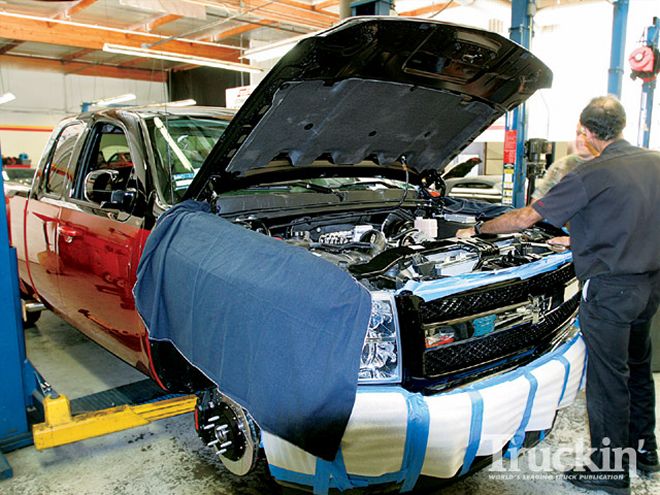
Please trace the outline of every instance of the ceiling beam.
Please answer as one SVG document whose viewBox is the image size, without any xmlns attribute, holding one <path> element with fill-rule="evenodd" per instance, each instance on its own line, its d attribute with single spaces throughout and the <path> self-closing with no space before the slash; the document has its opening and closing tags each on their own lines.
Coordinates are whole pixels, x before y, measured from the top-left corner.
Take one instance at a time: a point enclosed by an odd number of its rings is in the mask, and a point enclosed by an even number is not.
<svg viewBox="0 0 660 495">
<path fill-rule="evenodd" d="M 81 50 L 77 50 L 74 52 L 59 58 L 61 61 L 66 64 L 67 63 L 84 56 L 94 52 L 98 50 L 90 49 L 83 49 Z"/>
<path fill-rule="evenodd" d="M 295 0 L 276 0 L 276 4 L 277 3 L 285 5 L 304 10 L 315 11 L 316 9 L 310 4 L 299 2 Z M 326 15 L 335 15 L 333 14 L 323 13 Z M 334 0 L 338 3 L 340 1 Z"/>
<path fill-rule="evenodd" d="M 6 54 L 6 53 L 23 44 L 23 41 L 12 41 L 1 47 L 0 48 L 0 55 Z"/>
<path fill-rule="evenodd" d="M 38 57 L 28 57 L 12 55 L 0 55 L 0 63 L 16 65 L 23 67 L 41 70 L 47 70 L 60 73 L 102 77 L 149 81 L 158 82 L 166 82 L 167 78 L 167 74 L 162 71 L 154 71 L 142 69 L 124 68 L 113 66 L 80 62 L 72 62 L 64 64 L 58 60 Z"/>
<path fill-rule="evenodd" d="M 278 24 L 274 21 L 265 20 L 258 23 L 250 23 L 221 31 L 207 33 L 202 37 L 198 38 L 201 40 L 218 42 L 224 39 L 242 35 L 242 34 L 264 27 L 270 27 Z"/>
<path fill-rule="evenodd" d="M 163 14 L 155 17 L 145 22 L 142 22 L 131 26 L 127 29 L 131 31 L 139 31 L 150 32 L 161 26 L 175 21 L 182 18 L 182 16 L 175 14 Z M 98 50 L 92 49 L 82 49 L 60 58 L 64 63 L 68 63 L 76 59 Z M 125 66 L 130 64 L 121 64 Z"/>
<path fill-rule="evenodd" d="M 218 41 L 224 39 L 229 38 L 243 34 L 260 28 L 265 26 L 259 25 L 246 24 L 244 25 L 222 31 L 217 33 L 211 37 L 213 40 Z M 268 24 L 273 24 L 273 22 L 268 22 Z"/>
<path fill-rule="evenodd" d="M 64 11 L 50 17 L 54 19 L 70 19 L 72 16 L 95 3 L 98 0 L 81 0 Z M 70 62 L 70 61 L 96 51 L 92 49 L 85 49 L 84 50 L 80 50 L 60 58 L 65 63 Z"/>
<path fill-rule="evenodd" d="M 72 22 L 4 12 L 0 12 L 0 38 L 14 39 L 20 41 L 30 41 L 97 50 L 102 50 L 104 43 L 109 43 L 134 47 L 140 47 L 158 42 L 168 38 L 160 35 Z M 199 41 L 174 39 L 159 45 L 159 50 L 183 54 L 238 62 L 238 51 L 222 47 L 215 46 L 211 43 Z"/>
<path fill-rule="evenodd" d="M 265 20 L 274 21 L 279 21 L 296 26 L 310 27 L 316 29 L 326 28 L 331 26 L 338 21 L 338 15 L 327 12 L 319 12 L 313 9 L 311 5 L 292 0 L 222 0 L 222 2 L 203 1 L 204 5 L 228 8 L 239 13 L 252 15 Z"/>
<path fill-rule="evenodd" d="M 155 17 L 145 22 L 137 23 L 125 29 L 132 31 L 151 32 L 160 26 L 173 22 L 182 18 L 183 16 L 176 14 L 163 14 Z M 143 62 L 145 58 L 136 58 L 127 62 L 123 62 L 119 67 L 131 67 Z"/>
<path fill-rule="evenodd" d="M 77 13 L 87 8 L 98 1 L 96 0 L 80 0 L 74 5 L 68 8 L 62 12 L 52 17 L 55 19 L 69 19 Z"/>
<path fill-rule="evenodd" d="M 240 35 L 250 31 L 276 24 L 274 21 L 263 21 L 263 23 L 257 24 L 247 24 L 216 33 L 215 35 L 201 38 L 210 41 L 220 41 L 224 39 Z M 200 66 L 189 64 L 182 64 L 171 67 L 171 72 L 177 72 L 190 70 L 198 68 Z"/>
<path fill-rule="evenodd" d="M 316 11 L 323 11 L 328 8 L 334 6 L 339 5 L 340 1 L 338 0 L 325 0 L 325 1 L 317 3 L 313 5 L 312 4 L 312 9 Z"/>
<path fill-rule="evenodd" d="M 152 32 L 158 28 L 169 23 L 176 21 L 182 18 L 183 16 L 176 14 L 165 14 L 154 18 L 136 27 L 136 30 L 148 32 Z"/>
</svg>

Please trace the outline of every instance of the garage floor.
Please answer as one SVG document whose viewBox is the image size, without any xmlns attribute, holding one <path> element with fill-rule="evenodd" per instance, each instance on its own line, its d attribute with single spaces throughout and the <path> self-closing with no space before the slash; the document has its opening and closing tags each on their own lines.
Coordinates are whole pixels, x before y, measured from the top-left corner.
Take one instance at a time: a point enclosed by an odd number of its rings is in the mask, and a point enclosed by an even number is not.
<svg viewBox="0 0 660 495">
<path fill-rule="evenodd" d="M 191 413 L 157 422 L 147 426 L 41 452 L 30 447 L 6 454 L 14 470 L 14 478 L 0 482 L 0 492 L 4 495 L 87 495 L 208 494 L 265 495 L 277 492 L 262 469 L 244 478 L 237 478 L 227 472 L 198 439 L 193 427 Z M 74 398 L 143 379 L 142 375 L 94 344 L 47 311 L 35 327 L 27 331 L 27 349 L 31 360 L 56 390 Z M 561 480 L 547 479 L 555 473 L 533 472 L 529 458 L 534 455 L 538 459 L 561 448 L 573 449 L 576 439 L 587 439 L 584 397 L 582 393 L 579 399 L 573 406 L 560 412 L 556 427 L 544 443 L 521 458 L 519 473 L 483 471 L 442 491 L 446 495 L 494 494 L 503 495 L 590 493 L 574 488 Z M 642 495 L 660 494 L 660 474 L 656 480 L 633 478 L 633 494 Z M 660 396 L 660 374 L 656 374 L 656 395 Z M 515 479 L 506 479 L 512 474 Z"/>
</svg>

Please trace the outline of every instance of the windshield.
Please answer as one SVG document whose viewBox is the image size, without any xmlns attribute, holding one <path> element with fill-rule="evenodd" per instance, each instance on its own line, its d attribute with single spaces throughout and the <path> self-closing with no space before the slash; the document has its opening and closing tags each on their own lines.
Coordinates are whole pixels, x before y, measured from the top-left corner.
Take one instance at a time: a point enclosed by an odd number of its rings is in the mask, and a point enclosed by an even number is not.
<svg viewBox="0 0 660 495">
<path fill-rule="evenodd" d="M 174 204 L 181 200 L 186 190 L 204 161 L 230 122 L 221 118 L 186 116 L 161 116 L 150 119 L 147 123 L 156 161 L 156 166 L 158 187 L 165 202 L 169 204 Z"/>
</svg>

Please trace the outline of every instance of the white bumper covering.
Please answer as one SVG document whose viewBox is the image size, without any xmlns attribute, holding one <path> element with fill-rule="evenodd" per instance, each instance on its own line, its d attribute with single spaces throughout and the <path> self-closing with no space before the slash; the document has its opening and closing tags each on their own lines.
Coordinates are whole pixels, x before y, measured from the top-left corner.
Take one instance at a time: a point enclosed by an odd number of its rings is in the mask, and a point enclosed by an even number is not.
<svg viewBox="0 0 660 495">
<path fill-rule="evenodd" d="M 557 410 L 571 403 L 584 382 L 586 351 L 582 337 L 578 334 L 555 350 L 521 368 L 449 392 L 426 396 L 395 386 L 361 386 L 335 462 L 324 461 L 267 432 L 262 431 L 262 440 L 272 476 L 278 480 L 311 487 L 317 495 L 326 494 L 331 487 L 342 490 L 384 483 L 402 483 L 401 492 L 411 491 L 420 475 L 446 479 L 468 472 L 475 457 L 496 454 L 510 441 L 508 455 L 514 455 L 521 446 L 526 432 L 547 430 L 551 427 Z"/>
</svg>

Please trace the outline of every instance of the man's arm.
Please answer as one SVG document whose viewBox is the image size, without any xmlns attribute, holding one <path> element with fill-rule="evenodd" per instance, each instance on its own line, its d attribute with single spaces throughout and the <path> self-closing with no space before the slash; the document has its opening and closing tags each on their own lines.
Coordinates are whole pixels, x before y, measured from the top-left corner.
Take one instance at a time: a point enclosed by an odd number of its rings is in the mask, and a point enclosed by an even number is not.
<svg viewBox="0 0 660 495">
<path fill-rule="evenodd" d="M 486 234 L 502 234 L 516 232 L 523 230 L 533 225 L 543 218 L 535 209 L 530 206 L 510 211 L 493 219 L 486 221 L 481 225 L 480 232 Z M 475 235 L 474 227 L 457 230 L 456 237 L 463 238 L 471 237 Z"/>
</svg>

